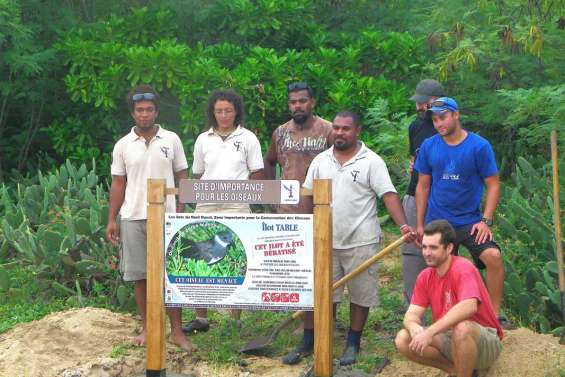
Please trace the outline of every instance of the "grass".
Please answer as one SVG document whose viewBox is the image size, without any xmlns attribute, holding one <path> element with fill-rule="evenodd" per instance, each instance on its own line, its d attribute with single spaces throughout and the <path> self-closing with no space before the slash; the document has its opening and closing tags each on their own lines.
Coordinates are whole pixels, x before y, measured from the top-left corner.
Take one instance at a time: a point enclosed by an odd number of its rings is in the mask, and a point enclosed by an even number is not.
<svg viewBox="0 0 565 377">
<path fill-rule="evenodd" d="M 50 280 L 39 279 L 35 273 L 29 269 L 24 268 L 16 264 L 11 264 L 10 268 L 6 270 L 8 274 L 10 288 L 6 291 L 0 290 L 0 334 L 19 324 L 38 320 L 51 313 L 85 306 L 106 308 L 116 311 L 117 309 L 111 305 L 109 298 L 112 294 L 106 285 L 94 282 L 90 297 L 81 296 L 80 303 L 77 296 L 60 296 L 49 286 Z M 123 311 L 129 309 L 135 311 L 135 305 L 129 305 L 119 310 Z M 132 287 L 128 285 L 127 291 L 132 292 Z"/>
<path fill-rule="evenodd" d="M 373 372 L 385 357 L 390 357 L 395 353 L 393 341 L 396 332 L 400 326 L 405 307 L 402 294 L 402 283 L 399 252 L 396 251 L 381 264 L 379 271 L 380 287 L 380 305 L 371 310 L 362 340 L 362 351 L 356 367 L 369 373 Z M 209 332 L 190 336 L 190 340 L 198 347 L 197 356 L 209 363 L 219 365 L 223 364 L 244 365 L 248 363 L 246 355 L 242 355 L 237 351 L 250 340 L 262 335 L 267 335 L 292 313 L 268 311 L 243 312 L 242 317 L 243 325 L 239 332 L 235 326 L 229 314 L 224 311 L 209 310 L 209 317 L 211 327 Z M 70 299 L 50 296 L 45 292 L 53 292 L 40 286 L 34 274 L 16 265 L 8 271 L 11 278 L 9 294 L 0 293 L 0 323 L 0 334 L 19 323 L 37 320 L 52 312 L 65 310 L 75 307 Z M 294 330 L 300 325 L 298 320 L 294 324 L 282 330 L 271 346 L 261 351 L 263 356 L 278 359 L 301 341 L 302 332 Z M 347 330 L 349 323 L 349 311 L 346 297 L 343 304 L 338 307 L 337 322 Z M 339 357 L 345 344 L 346 332 L 336 330 L 334 341 L 334 357 Z M 84 298 L 83 304 L 87 306 L 104 306 L 100 298 L 109 294 L 101 286 L 93 291 L 99 291 L 101 297 Z M 120 345 L 113 348 L 110 356 L 116 358 L 128 355 L 132 351 L 128 345 Z M 194 318 L 194 312 L 190 310 L 183 310 L 183 321 L 186 323 Z M 397 235 L 387 235 L 383 244 L 388 244 Z"/>
<path fill-rule="evenodd" d="M 10 287 L 7 292 L 0 292 L 0 333 L 5 332 L 19 323 L 30 322 L 41 318 L 53 312 L 65 310 L 73 307 L 68 304 L 65 299 L 45 296 L 37 280 L 33 274 L 17 265 L 7 271 L 10 278 Z"/>
<path fill-rule="evenodd" d="M 379 274 L 380 286 L 379 290 L 380 302 L 379 306 L 371 309 L 362 340 L 362 348 L 359 360 L 355 367 L 369 373 L 373 373 L 385 358 L 390 358 L 395 354 L 394 339 L 396 332 L 400 329 L 402 320 L 406 307 L 404 302 L 399 251 L 395 251 L 381 263 Z M 253 312 L 243 312 L 242 319 L 243 324 L 239 333 L 234 326 L 229 314 L 210 310 L 209 319 L 211 326 L 209 332 L 190 335 L 190 340 L 199 347 L 198 356 L 211 363 L 218 364 L 232 363 L 241 365 L 246 363 L 246 356 L 236 351 L 250 340 L 263 335 L 267 335 L 279 324 L 291 314 L 286 312 L 259 311 Z M 260 351 L 262 356 L 278 359 L 300 342 L 302 337 L 302 331 L 294 331 L 300 325 L 299 320 L 282 330 L 271 346 Z M 338 306 L 337 322 L 345 331 L 335 330 L 334 335 L 334 358 L 338 358 L 341 354 L 345 345 L 346 334 L 349 324 L 349 308 L 347 297 L 345 297 L 342 304 Z M 185 323 L 195 318 L 192 310 L 184 310 L 183 317 Z M 388 239 L 396 239 L 396 235 L 390 235 Z M 385 240 L 384 244 L 388 244 L 391 240 Z"/>
<path fill-rule="evenodd" d="M 182 228 L 177 234 L 167 251 L 166 268 L 168 274 L 178 276 L 190 276 L 207 277 L 211 276 L 230 277 L 234 277 L 245 276 L 247 264 L 245 250 L 239 238 L 226 226 L 220 223 L 213 221 L 203 221 L 189 224 Z M 212 240 L 219 232 L 230 232 L 233 238 L 232 244 L 228 247 L 226 256 L 219 262 L 209 267 L 206 261 L 197 259 L 184 257 L 183 253 L 190 251 L 194 243 L 202 242 Z"/>
</svg>

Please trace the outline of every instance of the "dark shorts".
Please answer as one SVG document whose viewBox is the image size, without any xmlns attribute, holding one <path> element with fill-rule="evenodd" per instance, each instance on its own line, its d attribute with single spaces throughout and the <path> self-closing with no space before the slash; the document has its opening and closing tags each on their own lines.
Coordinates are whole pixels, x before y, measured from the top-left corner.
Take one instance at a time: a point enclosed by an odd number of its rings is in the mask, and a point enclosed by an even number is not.
<svg viewBox="0 0 565 377">
<path fill-rule="evenodd" d="M 490 248 L 501 250 L 499 246 L 493 240 L 487 241 L 481 244 L 477 244 L 475 240 L 475 235 L 471 234 L 471 229 L 474 224 L 471 224 L 455 228 L 456 234 L 456 244 L 452 254 L 454 255 L 458 255 L 458 249 L 459 245 L 462 245 L 468 250 L 472 257 L 475 265 L 479 269 L 485 269 L 485 265 L 479 258 L 483 251 Z"/>
</svg>

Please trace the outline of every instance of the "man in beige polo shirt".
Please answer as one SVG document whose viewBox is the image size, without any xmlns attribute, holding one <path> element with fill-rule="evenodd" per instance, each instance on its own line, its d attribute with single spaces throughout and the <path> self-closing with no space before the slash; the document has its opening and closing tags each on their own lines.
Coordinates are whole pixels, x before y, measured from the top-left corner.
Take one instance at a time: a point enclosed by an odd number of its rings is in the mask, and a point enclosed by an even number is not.
<svg viewBox="0 0 565 377">
<path fill-rule="evenodd" d="M 175 187 L 175 182 L 187 177 L 187 162 L 180 139 L 175 133 L 165 130 L 155 122 L 158 112 L 159 95 L 149 85 L 140 85 L 131 90 L 127 97 L 128 106 L 135 123 L 130 132 L 119 140 L 114 147 L 111 166 L 112 182 L 110 190 L 108 225 L 106 231 L 107 239 L 116 245 L 121 241 L 120 258 L 120 267 L 124 281 L 133 281 L 135 285 L 135 298 L 142 322 L 142 331 L 133 341 L 140 345 L 145 343 L 146 335 L 146 252 L 147 178 L 166 179 L 167 187 Z M 193 347 L 181 331 L 181 308 L 168 309 L 171 325 L 171 340 L 189 353 L 193 351 Z M 175 212 L 175 197 L 169 196 L 166 203 L 166 212 Z M 120 215 L 120 226 L 115 222 L 119 211 Z M 176 209 L 181 211 L 182 207 Z"/>
<path fill-rule="evenodd" d="M 314 179 L 332 179 L 333 247 L 332 257 L 333 271 L 333 280 L 337 281 L 374 255 L 379 247 L 381 230 L 377 214 L 377 199 L 382 202 L 402 234 L 410 234 L 410 241 L 415 237 L 411 227 L 406 224 L 406 219 L 396 190 L 391 180 L 385 163 L 382 158 L 365 146 L 359 139 L 361 128 L 360 120 L 357 114 L 349 111 L 340 111 L 332 122 L 332 147 L 316 156 L 310 165 L 303 187 L 312 190 Z M 360 349 L 361 337 L 370 309 L 378 304 L 377 273 L 377 264 L 368 269 L 349 281 L 347 285 L 350 301 L 350 326 L 345 349 L 339 361 L 342 366 L 356 363 Z M 313 351 L 314 338 L 313 329 L 309 335 L 306 331 L 307 323 L 302 342 L 282 359 L 284 364 L 294 364 Z M 344 291 L 343 287 L 333 292 L 334 313 Z"/>
</svg>

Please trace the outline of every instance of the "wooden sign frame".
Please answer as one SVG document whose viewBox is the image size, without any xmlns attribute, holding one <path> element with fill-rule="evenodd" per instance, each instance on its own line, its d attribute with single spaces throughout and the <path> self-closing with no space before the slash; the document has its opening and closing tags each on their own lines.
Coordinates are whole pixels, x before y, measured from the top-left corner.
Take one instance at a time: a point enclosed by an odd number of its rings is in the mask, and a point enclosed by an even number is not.
<svg viewBox="0 0 565 377">
<path fill-rule="evenodd" d="M 313 191 L 301 189 L 300 194 L 304 196 L 313 195 L 314 212 L 314 323 L 316 336 L 314 346 L 314 376 L 329 377 L 333 375 L 333 311 L 332 288 L 332 243 L 331 180 L 314 180 Z M 164 300 L 164 221 L 166 196 L 178 194 L 178 189 L 167 189 L 165 179 L 148 179 L 147 200 L 148 204 L 147 221 L 147 331 L 146 344 L 147 348 L 146 365 L 146 377 L 166 377 L 165 313 Z"/>
</svg>

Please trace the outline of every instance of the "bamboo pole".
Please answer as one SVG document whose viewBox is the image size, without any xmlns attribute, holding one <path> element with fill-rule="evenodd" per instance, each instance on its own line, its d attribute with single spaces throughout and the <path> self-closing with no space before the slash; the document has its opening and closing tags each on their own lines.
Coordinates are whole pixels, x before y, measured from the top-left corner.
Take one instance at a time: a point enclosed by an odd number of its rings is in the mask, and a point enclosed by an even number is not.
<svg viewBox="0 0 565 377">
<path fill-rule="evenodd" d="M 314 342 L 314 376 L 319 377 L 332 377 L 333 359 L 333 317 L 332 272 L 332 240 L 331 187 L 331 180 L 314 180 L 313 192 L 314 214 L 314 249 L 315 253 L 314 260 L 314 331 L 315 335 Z"/>
<path fill-rule="evenodd" d="M 164 179 L 148 179 L 147 199 L 148 203 L 147 214 L 147 282 L 146 327 L 146 377 L 166 377 L 165 326 L 164 290 L 164 222 L 166 190 L 166 184 Z"/>
<path fill-rule="evenodd" d="M 558 167 L 557 132 L 553 130 L 550 137 L 551 143 L 551 148 L 553 180 L 553 191 L 554 213 L 555 241 L 555 250 L 558 269 L 558 277 L 561 300 L 561 309 L 563 318 L 565 321 L 565 274 L 563 266 L 562 234 L 561 230 L 560 197 L 559 190 Z M 562 336 L 561 342 L 565 341 L 565 336 Z"/>
</svg>

